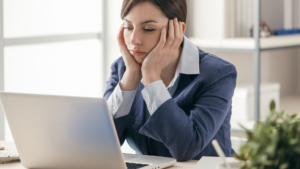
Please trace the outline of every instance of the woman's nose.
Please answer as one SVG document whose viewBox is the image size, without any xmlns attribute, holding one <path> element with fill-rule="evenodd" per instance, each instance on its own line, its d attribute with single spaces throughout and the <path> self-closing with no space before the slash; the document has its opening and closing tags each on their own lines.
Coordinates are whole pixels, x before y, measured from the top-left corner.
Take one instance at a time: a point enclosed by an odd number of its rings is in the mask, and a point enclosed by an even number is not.
<svg viewBox="0 0 300 169">
<path fill-rule="evenodd" d="M 142 43 L 142 39 L 141 35 L 138 31 L 134 30 L 133 31 L 131 37 L 130 43 L 134 45 L 141 45 Z"/>
</svg>

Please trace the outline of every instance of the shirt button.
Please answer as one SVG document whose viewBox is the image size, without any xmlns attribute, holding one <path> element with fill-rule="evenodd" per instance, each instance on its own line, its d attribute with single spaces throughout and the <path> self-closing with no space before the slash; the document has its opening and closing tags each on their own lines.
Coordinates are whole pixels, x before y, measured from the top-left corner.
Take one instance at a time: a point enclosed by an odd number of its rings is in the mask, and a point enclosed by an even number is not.
<svg viewBox="0 0 300 169">
<path fill-rule="evenodd" d="M 118 96 L 117 98 L 118 102 L 120 99 Z"/>
<path fill-rule="evenodd" d="M 116 107 L 114 106 L 111 108 L 116 109 Z"/>
<path fill-rule="evenodd" d="M 148 100 L 148 96 L 146 96 L 145 98 L 146 102 Z"/>
<path fill-rule="evenodd" d="M 149 108 L 150 112 L 152 109 L 152 107 L 150 105 Z"/>
</svg>

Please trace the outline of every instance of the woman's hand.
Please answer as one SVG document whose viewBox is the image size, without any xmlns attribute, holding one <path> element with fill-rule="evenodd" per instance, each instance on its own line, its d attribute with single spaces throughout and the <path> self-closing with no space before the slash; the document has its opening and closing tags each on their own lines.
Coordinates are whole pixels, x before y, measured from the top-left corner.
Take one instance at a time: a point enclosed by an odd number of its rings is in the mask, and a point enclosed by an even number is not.
<svg viewBox="0 0 300 169">
<path fill-rule="evenodd" d="M 146 57 L 142 65 L 142 72 L 143 78 L 145 85 L 147 85 L 153 82 L 161 79 L 160 76 L 163 69 L 168 66 L 178 50 L 181 43 L 183 39 L 182 23 L 178 21 L 176 17 L 174 20 L 170 20 L 169 23 L 168 38 L 166 37 L 167 35 L 166 28 L 164 27 L 162 28 L 160 40 L 158 43 Z"/>
<path fill-rule="evenodd" d="M 119 82 L 120 88 L 124 91 L 126 91 L 135 90 L 138 86 L 142 78 L 141 67 L 141 66 L 134 58 L 129 52 L 125 43 L 124 36 L 124 25 L 123 23 L 119 31 L 119 33 L 117 39 L 120 50 L 121 53 L 124 61 L 125 62 L 126 70 L 120 83 Z"/>
<path fill-rule="evenodd" d="M 119 33 L 117 39 L 120 50 L 121 53 L 126 66 L 126 70 L 135 71 L 140 72 L 141 70 L 141 66 L 134 58 L 130 53 L 127 48 L 126 43 L 125 45 L 124 34 L 124 25 L 123 23 L 119 31 Z"/>
</svg>

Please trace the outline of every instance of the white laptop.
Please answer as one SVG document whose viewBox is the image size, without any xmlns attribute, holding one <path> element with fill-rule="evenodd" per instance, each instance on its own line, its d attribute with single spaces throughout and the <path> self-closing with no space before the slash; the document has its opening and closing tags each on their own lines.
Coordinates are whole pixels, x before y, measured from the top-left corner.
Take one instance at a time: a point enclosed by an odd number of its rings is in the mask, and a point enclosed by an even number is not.
<svg viewBox="0 0 300 169">
<path fill-rule="evenodd" d="M 176 163 L 176 160 L 172 158 L 151 156 L 122 154 L 117 134 L 115 129 L 113 120 L 109 111 L 106 100 L 102 98 L 93 98 L 46 95 L 0 92 L 0 99 L 20 157 L 23 166 L 27 168 L 75 168 L 120 169 L 133 168 L 152 169 L 157 169 L 167 167 Z M 135 163 L 140 163 L 137 167 Z"/>
</svg>

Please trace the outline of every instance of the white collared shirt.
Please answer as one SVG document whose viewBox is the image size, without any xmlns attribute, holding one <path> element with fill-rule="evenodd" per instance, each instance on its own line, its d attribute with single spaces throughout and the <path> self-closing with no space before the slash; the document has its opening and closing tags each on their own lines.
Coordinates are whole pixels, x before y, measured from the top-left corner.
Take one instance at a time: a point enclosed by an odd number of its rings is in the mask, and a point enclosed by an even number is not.
<svg viewBox="0 0 300 169">
<path fill-rule="evenodd" d="M 199 61 L 199 56 L 198 49 L 188 38 L 184 36 L 183 49 L 175 73 L 174 77 L 170 83 L 168 87 L 166 87 L 162 80 L 156 81 L 146 86 L 141 92 L 144 100 L 147 106 L 147 108 L 151 116 L 165 101 L 170 99 L 174 94 L 177 88 L 180 77 L 180 74 L 200 74 Z M 108 99 L 108 105 L 113 117 L 116 118 L 124 116 L 128 114 L 130 110 L 137 90 L 127 91 L 122 91 L 118 84 Z"/>
</svg>

